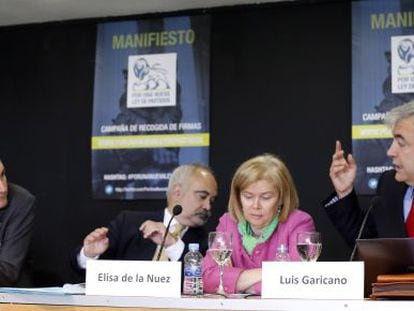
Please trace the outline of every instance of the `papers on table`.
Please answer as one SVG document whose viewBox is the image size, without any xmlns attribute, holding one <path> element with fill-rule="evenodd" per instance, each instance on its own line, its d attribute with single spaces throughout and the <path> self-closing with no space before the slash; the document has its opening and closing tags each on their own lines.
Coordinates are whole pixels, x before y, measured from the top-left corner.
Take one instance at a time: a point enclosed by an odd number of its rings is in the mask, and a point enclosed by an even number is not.
<svg viewBox="0 0 414 311">
<path fill-rule="evenodd" d="M 80 283 L 78 284 L 65 284 L 61 287 L 52 287 L 30 288 L 4 287 L 0 287 L 0 293 L 8 293 L 29 294 L 36 294 L 59 295 L 77 295 L 77 294 L 81 295 L 85 294 L 85 283 Z"/>
</svg>

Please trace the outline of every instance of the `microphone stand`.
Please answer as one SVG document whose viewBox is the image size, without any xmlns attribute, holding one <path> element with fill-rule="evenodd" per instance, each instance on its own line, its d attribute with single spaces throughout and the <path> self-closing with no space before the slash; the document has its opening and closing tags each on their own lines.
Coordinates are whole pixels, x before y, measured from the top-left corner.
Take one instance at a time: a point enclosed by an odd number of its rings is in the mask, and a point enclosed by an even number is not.
<svg viewBox="0 0 414 311">
<path fill-rule="evenodd" d="M 360 227 L 359 231 L 355 240 L 355 242 L 349 261 L 353 261 L 356 253 L 357 248 L 357 244 L 356 242 L 361 236 L 364 229 L 369 215 L 372 209 L 379 203 L 381 199 L 379 196 L 375 196 L 371 201 L 371 203 L 364 217 Z"/>
<path fill-rule="evenodd" d="M 162 244 L 161 242 L 159 251 L 157 255 L 156 261 L 160 261 L 160 257 L 165 245 L 166 238 L 169 232 L 169 228 L 174 217 L 178 215 L 182 212 L 182 207 L 179 205 L 175 205 L 172 212 L 173 212 L 173 214 L 168 223 L 163 237 Z"/>
</svg>

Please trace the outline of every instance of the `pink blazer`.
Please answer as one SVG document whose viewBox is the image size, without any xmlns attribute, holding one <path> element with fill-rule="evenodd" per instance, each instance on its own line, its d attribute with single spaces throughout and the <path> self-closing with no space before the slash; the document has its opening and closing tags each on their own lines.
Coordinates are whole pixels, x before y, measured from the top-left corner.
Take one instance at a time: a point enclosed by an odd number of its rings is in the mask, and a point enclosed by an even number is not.
<svg viewBox="0 0 414 311">
<path fill-rule="evenodd" d="M 296 233 L 306 231 L 315 231 L 314 223 L 310 215 L 303 211 L 297 209 L 292 212 L 284 223 L 279 223 L 277 228 L 269 239 L 264 243 L 258 244 L 254 249 L 251 256 L 246 252 L 242 244 L 241 236 L 238 230 L 237 222 L 230 217 L 229 213 L 225 213 L 220 219 L 219 224 L 215 231 L 227 231 L 233 233 L 233 248 L 231 258 L 232 266 L 226 267 L 224 269 L 223 285 L 226 293 L 236 293 L 236 284 L 240 274 L 245 270 L 255 268 L 261 268 L 262 261 L 274 261 L 277 249 L 280 244 L 284 244 L 288 247 L 291 260 L 296 261 L 300 259 L 295 246 Z M 215 293 L 219 285 L 219 270 L 217 265 L 207 251 L 203 264 L 203 273 L 204 291 L 208 293 Z M 261 281 L 254 285 L 255 293 L 261 294 Z"/>
</svg>

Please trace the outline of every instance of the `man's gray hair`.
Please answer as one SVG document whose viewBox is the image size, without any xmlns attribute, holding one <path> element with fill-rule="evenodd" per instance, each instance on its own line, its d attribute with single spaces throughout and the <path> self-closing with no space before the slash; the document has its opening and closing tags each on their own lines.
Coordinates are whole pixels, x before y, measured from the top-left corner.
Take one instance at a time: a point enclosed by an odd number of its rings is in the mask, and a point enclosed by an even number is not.
<svg viewBox="0 0 414 311">
<path fill-rule="evenodd" d="M 388 125 L 392 128 L 398 122 L 403 119 L 405 119 L 409 117 L 414 116 L 414 100 L 410 101 L 397 107 L 396 107 L 389 111 L 384 120 L 384 123 Z"/>
<path fill-rule="evenodd" d="M 178 167 L 173 171 L 169 180 L 167 192 L 167 199 L 172 194 L 173 186 L 178 184 L 183 186 L 186 187 L 192 177 L 198 172 L 202 171 L 206 171 L 213 175 L 213 174 L 210 168 L 202 164 L 198 163 L 193 163 L 189 164 L 181 165 Z"/>
</svg>

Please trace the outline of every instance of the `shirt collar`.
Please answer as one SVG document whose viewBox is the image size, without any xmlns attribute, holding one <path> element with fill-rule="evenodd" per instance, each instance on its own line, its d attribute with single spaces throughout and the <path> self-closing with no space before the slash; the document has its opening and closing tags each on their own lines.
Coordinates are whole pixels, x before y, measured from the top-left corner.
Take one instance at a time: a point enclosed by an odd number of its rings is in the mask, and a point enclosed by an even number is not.
<svg viewBox="0 0 414 311">
<path fill-rule="evenodd" d="M 165 208 L 164 212 L 163 223 L 166 227 L 172 216 L 173 215 L 169 212 L 168 208 Z M 175 227 L 179 222 L 174 218 L 171 223 L 169 231 L 172 232 L 174 231 Z M 187 231 L 188 227 L 184 227 L 186 228 L 183 231 L 183 233 Z"/>
</svg>

